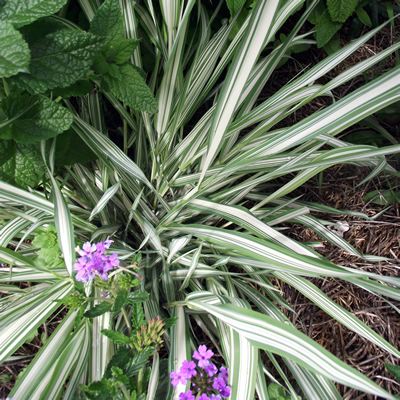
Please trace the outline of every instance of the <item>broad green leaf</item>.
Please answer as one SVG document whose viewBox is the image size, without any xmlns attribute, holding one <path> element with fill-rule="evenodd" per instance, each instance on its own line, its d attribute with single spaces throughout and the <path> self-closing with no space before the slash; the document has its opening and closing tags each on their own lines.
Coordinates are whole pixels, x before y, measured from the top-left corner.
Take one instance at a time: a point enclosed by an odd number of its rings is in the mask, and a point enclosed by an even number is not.
<svg viewBox="0 0 400 400">
<path fill-rule="evenodd" d="M 149 294 L 146 292 L 141 291 L 137 290 L 138 291 L 131 292 L 128 294 L 126 302 L 133 304 L 134 303 L 146 301 L 149 299 Z"/>
<path fill-rule="evenodd" d="M 0 3 L 0 19 L 8 22 L 12 24 L 17 28 L 29 24 L 42 17 L 49 16 L 55 13 L 68 2 L 65 0 L 2 0 Z"/>
<path fill-rule="evenodd" d="M 123 39 L 123 40 L 110 47 L 108 51 L 112 57 L 111 61 L 117 64 L 122 64 L 128 61 L 131 57 L 135 49 L 141 41 L 137 39 Z"/>
<path fill-rule="evenodd" d="M 360 0 L 327 0 L 327 7 L 332 20 L 332 21 L 344 23 L 347 19 L 356 9 Z"/>
<path fill-rule="evenodd" d="M 8 96 L 2 103 L 2 107 L 9 120 L 14 119 L 11 129 L 12 136 L 17 142 L 28 143 L 32 143 L 51 138 L 61 133 L 69 128 L 73 121 L 73 117 L 70 111 L 58 103 L 46 98 L 36 95 L 32 96 L 28 95 L 21 95 L 17 96 Z M 23 109 L 27 110 L 22 115 L 20 114 Z"/>
<path fill-rule="evenodd" d="M 321 48 L 330 41 L 333 36 L 341 27 L 343 23 L 332 21 L 327 8 L 318 19 L 316 36 L 317 42 L 318 47 Z"/>
<path fill-rule="evenodd" d="M 90 23 L 90 32 L 98 36 L 106 38 L 105 47 L 108 49 L 110 45 L 115 45 L 124 39 L 124 29 L 122 15 L 118 0 L 106 0 L 97 11 Z"/>
<path fill-rule="evenodd" d="M 357 7 L 356 10 L 357 16 L 363 24 L 368 26 L 371 27 L 372 27 L 372 23 L 370 18 L 366 11 L 361 7 Z"/>
<path fill-rule="evenodd" d="M 87 318 L 94 318 L 102 315 L 111 310 L 113 303 L 109 302 L 101 302 L 92 308 L 86 311 L 83 316 Z"/>
<path fill-rule="evenodd" d="M 45 173 L 45 166 L 40 153 L 40 147 L 39 143 L 28 144 L 18 143 L 13 140 L 8 140 L 6 141 L 0 140 L 0 180 L 15 185 L 23 187 L 29 186 L 34 187 L 41 181 Z"/>
<path fill-rule="evenodd" d="M 119 312 L 125 303 L 127 299 L 128 295 L 128 292 L 125 290 L 121 290 L 115 299 L 114 305 L 113 312 Z"/>
<path fill-rule="evenodd" d="M 55 88 L 52 92 L 53 96 L 56 100 L 57 97 L 68 98 L 73 96 L 76 97 L 87 95 L 93 91 L 93 87 L 92 83 L 87 80 L 81 80 L 77 81 L 71 85 L 65 88 Z"/>
<path fill-rule="evenodd" d="M 149 113 L 153 113 L 157 112 L 157 104 L 153 95 L 138 71 L 129 64 L 124 64 L 118 67 L 121 75 L 120 80 L 107 73 L 104 78 L 108 84 L 111 91 L 117 98 L 133 109 Z"/>
<path fill-rule="evenodd" d="M 143 311 L 143 307 L 141 302 L 137 302 L 132 304 L 131 309 L 132 316 L 131 317 L 132 326 L 134 329 L 138 329 L 142 326 L 145 326 L 147 323 L 146 319 L 145 321 L 145 316 Z"/>
<path fill-rule="evenodd" d="M 131 341 L 130 338 L 123 334 L 112 330 L 107 329 L 103 329 L 102 328 L 101 333 L 107 337 L 112 341 L 118 345 L 127 345 L 132 342 Z"/>
<path fill-rule="evenodd" d="M 126 366 L 125 371 L 124 371 L 126 376 L 130 377 L 138 373 L 140 370 L 146 363 L 151 355 L 154 353 L 155 349 L 153 347 L 149 347 L 144 349 L 137 354 L 135 356 L 132 360 L 130 360 Z"/>
<path fill-rule="evenodd" d="M 108 364 L 105 372 L 104 375 L 105 378 L 110 378 L 111 376 L 111 367 L 116 366 L 122 369 L 123 369 L 134 356 L 133 352 L 132 351 L 125 348 L 119 348 L 115 353 L 110 360 Z"/>
<path fill-rule="evenodd" d="M 20 33 L 10 24 L 0 20 L 0 77 L 7 78 L 20 72 L 29 72 L 30 52 L 27 44 Z"/>
<path fill-rule="evenodd" d="M 246 1 L 247 0 L 226 0 L 226 3 L 230 11 L 231 15 L 231 17 L 235 16 L 236 14 L 240 9 Z"/>
<path fill-rule="evenodd" d="M 32 93 L 43 93 L 44 91 L 58 87 L 64 88 L 69 86 L 78 80 L 83 78 L 88 71 L 93 62 L 95 56 L 101 49 L 102 38 L 93 35 L 82 31 L 64 29 L 53 33 L 49 34 L 41 40 L 35 43 L 31 47 L 31 53 L 30 74 L 21 73 L 13 79 L 18 85 Z"/>
<path fill-rule="evenodd" d="M 45 265 L 50 266 L 54 263 L 60 259 L 60 248 L 58 244 L 58 240 L 57 233 L 56 229 L 54 225 L 50 225 L 41 232 L 36 233 L 35 237 L 32 242 L 32 246 L 40 248 L 41 249 L 37 252 L 38 256 L 38 260 Z"/>
<path fill-rule="evenodd" d="M 72 165 L 78 163 L 83 164 L 95 160 L 97 156 L 73 129 L 68 129 L 68 130 L 57 136 L 56 144 L 55 165 L 60 166 Z"/>
</svg>

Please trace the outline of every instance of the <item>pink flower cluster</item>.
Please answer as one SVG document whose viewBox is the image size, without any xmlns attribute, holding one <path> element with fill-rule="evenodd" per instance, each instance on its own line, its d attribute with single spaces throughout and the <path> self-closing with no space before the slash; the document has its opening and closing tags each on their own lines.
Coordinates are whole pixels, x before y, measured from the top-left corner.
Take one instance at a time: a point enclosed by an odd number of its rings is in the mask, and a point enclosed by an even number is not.
<svg viewBox="0 0 400 400">
<path fill-rule="evenodd" d="M 73 266 L 77 273 L 75 277 L 76 281 L 86 282 L 90 279 L 94 279 L 96 275 L 101 277 L 104 280 L 108 280 L 108 276 L 107 272 L 118 266 L 120 262 L 117 257 L 119 256 L 115 253 L 110 256 L 106 256 L 105 253 L 113 241 L 107 238 L 106 241 L 95 244 L 88 242 L 84 243 L 81 249 L 77 250 L 78 254 L 81 256 Z"/>
<path fill-rule="evenodd" d="M 187 381 L 191 381 L 191 389 L 186 391 L 186 393 L 180 393 L 179 398 L 181 400 L 220 400 L 223 398 L 229 397 L 231 393 L 231 389 L 228 385 L 228 376 L 229 370 L 223 367 L 220 370 L 213 364 L 209 361 L 215 354 L 204 345 L 201 345 L 193 355 L 193 359 L 198 360 L 198 368 L 202 368 L 201 372 L 196 369 L 196 362 L 184 360 L 180 369 L 170 374 L 171 382 L 172 386 L 176 386 L 180 383 L 185 385 Z"/>
</svg>

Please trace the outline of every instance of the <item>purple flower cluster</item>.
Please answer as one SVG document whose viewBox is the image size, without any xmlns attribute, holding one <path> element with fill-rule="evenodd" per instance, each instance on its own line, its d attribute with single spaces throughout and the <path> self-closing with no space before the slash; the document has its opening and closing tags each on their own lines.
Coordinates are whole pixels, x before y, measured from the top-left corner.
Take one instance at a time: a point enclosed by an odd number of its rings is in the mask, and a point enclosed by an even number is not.
<svg viewBox="0 0 400 400">
<path fill-rule="evenodd" d="M 78 247 L 77 253 L 81 256 L 74 265 L 74 268 L 77 273 L 75 278 L 77 281 L 86 282 L 90 279 L 94 279 L 96 275 L 101 277 L 104 281 L 109 279 L 107 272 L 118 266 L 120 262 L 117 257 L 119 256 L 115 253 L 110 256 L 105 255 L 106 250 L 110 247 L 112 242 L 108 237 L 104 242 L 100 242 L 96 244 L 92 244 L 89 242 L 84 243 L 81 250 Z"/>
<path fill-rule="evenodd" d="M 193 359 L 198 360 L 198 368 L 202 368 L 201 372 L 196 369 L 196 362 L 184 360 L 180 369 L 170 374 L 171 382 L 172 386 L 176 386 L 180 383 L 185 385 L 189 379 L 191 382 L 191 390 L 186 391 L 186 393 L 180 393 L 179 398 L 181 400 L 220 400 L 230 396 L 232 388 L 228 386 L 228 376 L 229 370 L 223 367 L 220 370 L 213 364 L 209 361 L 215 354 L 204 345 L 201 345 L 193 355 Z"/>
</svg>

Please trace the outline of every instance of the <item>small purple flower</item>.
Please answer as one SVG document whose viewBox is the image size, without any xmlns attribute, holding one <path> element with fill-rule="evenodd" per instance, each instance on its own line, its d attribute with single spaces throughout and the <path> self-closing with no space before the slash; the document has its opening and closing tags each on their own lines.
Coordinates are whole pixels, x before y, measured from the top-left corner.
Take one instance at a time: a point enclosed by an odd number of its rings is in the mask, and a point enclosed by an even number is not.
<svg viewBox="0 0 400 400">
<path fill-rule="evenodd" d="M 227 385 L 228 383 L 228 379 L 229 369 L 224 368 L 226 367 L 222 367 L 221 366 L 220 371 L 219 377 L 224 379 L 224 381 L 225 381 Z"/>
<path fill-rule="evenodd" d="M 209 364 L 209 360 L 214 354 L 211 350 L 207 350 L 207 347 L 204 345 L 200 345 L 197 351 L 194 352 L 193 357 L 194 359 L 199 360 L 198 365 L 201 369 L 205 367 Z"/>
<path fill-rule="evenodd" d="M 211 400 L 221 400 L 221 396 L 213 394 L 211 394 L 210 399 Z"/>
<path fill-rule="evenodd" d="M 213 383 L 213 388 L 219 390 L 225 388 L 226 384 L 223 378 L 215 377 Z"/>
<path fill-rule="evenodd" d="M 103 244 L 105 249 L 108 249 L 114 241 L 110 240 L 108 236 L 107 238 L 104 242 Z"/>
<path fill-rule="evenodd" d="M 103 255 L 112 242 L 108 237 L 105 242 L 100 242 L 93 245 L 89 242 L 84 243 L 82 251 L 78 247 L 77 251 L 81 256 L 74 265 L 74 269 L 78 272 L 75 278 L 77 281 L 88 282 L 89 279 L 94 279 L 96 275 L 101 277 L 104 281 L 109 279 L 107 272 L 119 266 L 120 262 L 118 259 L 118 255 L 115 253 L 110 256 Z"/>
<path fill-rule="evenodd" d="M 195 396 L 191 394 L 193 393 L 191 392 L 193 391 L 189 390 L 185 393 L 182 392 L 179 396 L 179 399 L 182 400 L 195 400 Z"/>
<path fill-rule="evenodd" d="M 177 372 L 171 372 L 170 374 L 170 378 L 172 379 L 171 383 L 174 387 L 178 385 L 179 383 L 186 384 L 187 382 L 186 377 L 179 371 L 175 371 Z"/>
<path fill-rule="evenodd" d="M 208 394 L 203 393 L 197 400 L 210 400 L 210 398 L 206 395 Z"/>
<path fill-rule="evenodd" d="M 220 395 L 224 397 L 229 397 L 231 393 L 231 388 L 228 386 L 225 387 L 219 391 Z"/>
<path fill-rule="evenodd" d="M 97 250 L 96 245 L 91 245 L 90 242 L 87 242 L 83 244 L 82 248 L 83 249 L 78 251 L 79 255 L 84 256 L 90 256 L 91 254 L 92 253 Z"/>
<path fill-rule="evenodd" d="M 195 368 L 196 368 L 196 364 L 192 361 L 188 362 L 190 361 L 185 360 L 184 362 L 183 360 L 182 367 L 180 368 L 180 372 L 188 379 L 190 379 L 195 376 L 196 376 L 197 372 Z"/>
<path fill-rule="evenodd" d="M 209 377 L 213 377 L 218 371 L 218 370 L 214 364 L 209 364 L 209 365 L 204 368 L 204 369 L 207 373 Z"/>
</svg>

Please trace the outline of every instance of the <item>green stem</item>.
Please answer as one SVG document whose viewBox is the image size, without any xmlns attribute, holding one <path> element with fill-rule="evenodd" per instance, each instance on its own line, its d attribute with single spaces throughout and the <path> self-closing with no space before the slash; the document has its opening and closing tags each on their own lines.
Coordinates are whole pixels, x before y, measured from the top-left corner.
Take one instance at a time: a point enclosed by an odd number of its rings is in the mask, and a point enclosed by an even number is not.
<svg viewBox="0 0 400 400">
<path fill-rule="evenodd" d="M 142 386 L 143 380 L 144 365 L 140 370 L 137 377 L 137 398 L 140 398 L 141 395 L 143 390 Z"/>
<path fill-rule="evenodd" d="M 124 307 L 125 306 L 122 306 L 121 311 L 124 317 L 127 327 L 128 331 L 128 335 L 131 336 L 132 331 L 132 327 L 126 311 Z M 117 296 L 116 292 L 112 289 L 110 290 L 114 298 L 114 300 Z"/>
<path fill-rule="evenodd" d="M 4 89 L 7 97 L 8 95 L 9 97 L 10 93 L 9 87 L 5 79 L 3 78 L 2 77 Z"/>
<path fill-rule="evenodd" d="M 120 386 L 120 388 L 124 395 L 127 400 L 130 400 L 131 398 L 131 397 L 128 392 L 124 384 L 121 383 Z"/>
</svg>

